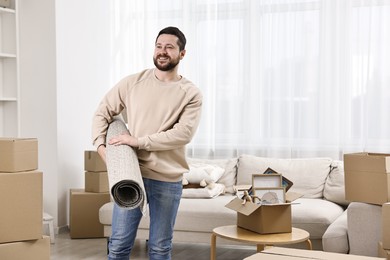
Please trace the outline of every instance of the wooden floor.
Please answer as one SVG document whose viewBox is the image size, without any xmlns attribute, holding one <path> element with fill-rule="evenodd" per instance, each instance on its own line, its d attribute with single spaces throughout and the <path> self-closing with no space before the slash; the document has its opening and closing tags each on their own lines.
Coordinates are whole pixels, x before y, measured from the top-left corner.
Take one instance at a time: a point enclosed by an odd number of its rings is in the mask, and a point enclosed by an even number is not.
<svg viewBox="0 0 390 260">
<path fill-rule="evenodd" d="M 55 236 L 56 238 L 55 244 L 51 244 L 51 260 L 100 260 L 107 259 L 106 250 L 106 238 L 90 239 L 70 239 L 68 231 Z M 210 246 L 207 244 L 194 244 L 176 243 L 173 245 L 172 260 L 210 260 Z M 256 253 L 256 248 L 249 246 L 221 246 L 217 248 L 217 260 L 240 260 Z M 148 260 L 146 243 L 142 241 L 137 241 L 131 256 L 131 260 Z"/>
</svg>

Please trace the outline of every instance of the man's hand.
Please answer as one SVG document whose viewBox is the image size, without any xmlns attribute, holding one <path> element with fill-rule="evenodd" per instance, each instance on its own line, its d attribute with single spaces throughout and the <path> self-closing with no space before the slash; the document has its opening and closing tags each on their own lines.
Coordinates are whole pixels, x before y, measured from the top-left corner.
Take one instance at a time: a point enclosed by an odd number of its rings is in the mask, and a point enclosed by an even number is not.
<svg viewBox="0 0 390 260">
<path fill-rule="evenodd" d="M 123 133 L 123 134 L 116 136 L 110 139 L 108 143 L 111 145 L 128 145 L 134 147 L 138 147 L 138 140 L 137 138 L 132 136 L 127 133 Z"/>
<path fill-rule="evenodd" d="M 100 145 L 97 150 L 98 153 L 105 163 L 106 163 L 106 149 L 105 145 Z"/>
</svg>

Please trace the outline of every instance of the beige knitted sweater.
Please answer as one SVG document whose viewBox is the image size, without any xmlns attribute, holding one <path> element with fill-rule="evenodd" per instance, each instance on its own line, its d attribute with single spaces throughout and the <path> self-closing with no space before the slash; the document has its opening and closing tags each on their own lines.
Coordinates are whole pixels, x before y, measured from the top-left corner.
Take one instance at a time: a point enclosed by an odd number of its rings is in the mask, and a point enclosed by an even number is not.
<svg viewBox="0 0 390 260">
<path fill-rule="evenodd" d="M 105 95 L 93 117 L 92 130 L 93 143 L 96 147 L 105 143 L 108 124 L 112 121 L 114 116 L 118 115 L 124 110 L 130 134 L 138 139 L 139 146 L 137 153 L 143 177 L 157 180 L 173 182 L 180 181 L 184 172 L 188 171 L 188 165 L 185 159 L 185 145 L 189 143 L 194 135 L 200 120 L 202 101 L 202 95 L 199 89 L 191 82 L 184 78 L 176 82 L 161 82 L 155 77 L 153 68 L 136 74 L 125 77 Z"/>
</svg>

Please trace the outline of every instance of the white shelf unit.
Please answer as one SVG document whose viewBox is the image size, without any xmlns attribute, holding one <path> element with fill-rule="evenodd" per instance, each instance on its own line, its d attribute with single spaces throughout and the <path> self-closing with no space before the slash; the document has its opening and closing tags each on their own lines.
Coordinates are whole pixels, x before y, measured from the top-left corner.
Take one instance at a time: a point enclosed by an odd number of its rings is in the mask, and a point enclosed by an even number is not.
<svg viewBox="0 0 390 260">
<path fill-rule="evenodd" d="M 18 47 L 18 28 L 17 5 L 17 0 L 15 0 L 10 2 L 10 7 L 4 8 L 0 6 L 0 137 L 19 137 L 19 98 L 20 94 L 19 87 Z"/>
</svg>

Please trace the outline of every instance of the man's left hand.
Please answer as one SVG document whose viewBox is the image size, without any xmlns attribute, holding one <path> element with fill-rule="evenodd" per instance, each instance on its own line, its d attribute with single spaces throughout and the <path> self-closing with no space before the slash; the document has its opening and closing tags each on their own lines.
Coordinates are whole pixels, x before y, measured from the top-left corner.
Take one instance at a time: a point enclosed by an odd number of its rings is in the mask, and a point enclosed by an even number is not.
<svg viewBox="0 0 390 260">
<path fill-rule="evenodd" d="M 123 134 L 116 136 L 110 139 L 109 142 L 110 145 L 128 145 L 134 147 L 138 147 L 138 140 L 137 138 L 132 136 L 127 133 L 123 133 Z"/>
</svg>

